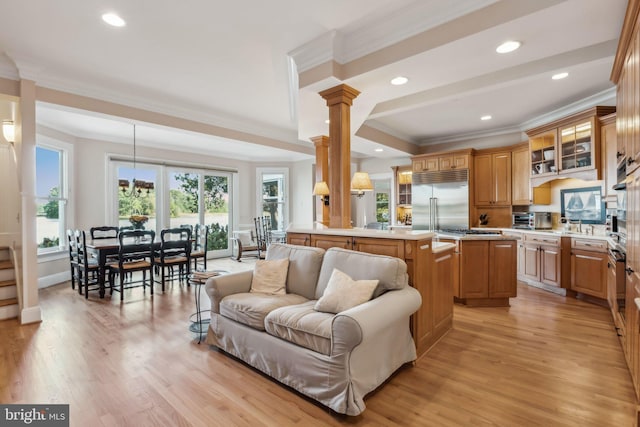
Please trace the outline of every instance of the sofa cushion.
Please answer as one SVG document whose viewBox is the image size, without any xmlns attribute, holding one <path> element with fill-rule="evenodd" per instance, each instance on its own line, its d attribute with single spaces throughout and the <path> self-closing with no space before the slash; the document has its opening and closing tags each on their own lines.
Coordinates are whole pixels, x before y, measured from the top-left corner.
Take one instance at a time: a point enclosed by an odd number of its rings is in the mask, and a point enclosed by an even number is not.
<svg viewBox="0 0 640 427">
<path fill-rule="evenodd" d="M 302 296 L 294 294 L 278 295 L 273 295 L 261 293 L 238 293 L 224 297 L 220 303 L 220 314 L 225 317 L 259 330 L 265 330 L 264 321 L 266 316 L 272 311 L 280 307 L 300 304 L 309 300 Z"/>
<path fill-rule="evenodd" d="M 282 307 L 272 311 L 265 317 L 265 329 L 267 333 L 280 338 L 325 355 L 330 355 L 331 349 L 331 331 L 334 314 L 324 313 L 314 310 L 315 301 L 309 301 L 302 304 L 291 306 Z"/>
<path fill-rule="evenodd" d="M 337 269 L 334 269 L 327 286 L 322 296 L 317 302 L 314 307 L 315 310 L 335 314 L 349 309 L 370 300 L 378 283 L 378 279 L 372 280 L 354 280 L 346 274 Z"/>
<path fill-rule="evenodd" d="M 320 248 L 276 243 L 272 243 L 267 250 L 266 260 L 289 258 L 289 267 L 287 277 L 287 292 L 301 295 L 309 299 L 317 299 L 316 294 L 316 286 L 325 251 Z"/>
<path fill-rule="evenodd" d="M 282 295 L 286 294 L 286 287 L 287 273 L 290 260 L 286 259 L 268 260 L 258 260 L 254 267 L 250 291 L 252 293 L 258 292 L 276 295 Z"/>
<path fill-rule="evenodd" d="M 373 299 L 389 290 L 401 289 L 408 285 L 407 265 L 404 261 L 398 258 L 388 256 L 371 254 L 338 248 L 331 248 L 325 253 L 318 279 L 315 297 L 310 299 L 319 299 L 323 294 L 334 268 L 338 269 L 356 280 L 378 279 L 379 283 L 374 292 Z"/>
</svg>

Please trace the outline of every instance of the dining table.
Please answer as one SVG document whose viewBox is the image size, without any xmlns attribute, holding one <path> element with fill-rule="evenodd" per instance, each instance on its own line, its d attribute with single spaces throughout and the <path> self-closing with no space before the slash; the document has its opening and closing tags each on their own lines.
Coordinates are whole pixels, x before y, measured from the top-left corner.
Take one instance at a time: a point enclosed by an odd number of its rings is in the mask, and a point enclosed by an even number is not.
<svg viewBox="0 0 640 427">
<path fill-rule="evenodd" d="M 93 255 L 98 260 L 99 274 L 98 278 L 99 284 L 99 294 L 100 298 L 104 298 L 105 292 L 105 284 L 107 260 L 109 256 L 117 255 L 119 251 L 119 238 L 103 238 L 101 239 L 93 239 L 87 240 L 86 245 L 87 251 Z M 161 243 L 160 239 L 156 238 L 153 244 L 153 247 L 156 251 L 160 249 Z"/>
</svg>

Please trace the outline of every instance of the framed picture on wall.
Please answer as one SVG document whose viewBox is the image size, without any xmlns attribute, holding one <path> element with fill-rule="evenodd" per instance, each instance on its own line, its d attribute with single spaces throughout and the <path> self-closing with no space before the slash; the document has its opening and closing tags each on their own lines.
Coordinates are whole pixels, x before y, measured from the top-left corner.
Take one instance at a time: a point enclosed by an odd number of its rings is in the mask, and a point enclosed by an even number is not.
<svg viewBox="0 0 640 427">
<path fill-rule="evenodd" d="M 561 190 L 561 215 L 571 221 L 581 221 L 586 224 L 604 224 L 606 214 L 605 203 L 602 197 L 601 187 L 592 187 L 569 189 Z"/>
</svg>

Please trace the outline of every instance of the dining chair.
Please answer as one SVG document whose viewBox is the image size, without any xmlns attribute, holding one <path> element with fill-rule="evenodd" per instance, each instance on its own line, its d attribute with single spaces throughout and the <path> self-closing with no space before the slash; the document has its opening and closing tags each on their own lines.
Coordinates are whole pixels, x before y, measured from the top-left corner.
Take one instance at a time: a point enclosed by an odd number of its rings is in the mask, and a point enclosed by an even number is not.
<svg viewBox="0 0 640 427">
<path fill-rule="evenodd" d="M 100 268 L 97 260 L 88 253 L 86 246 L 86 232 L 83 230 L 76 230 L 75 235 L 77 254 L 78 286 L 78 293 L 82 294 L 84 288 L 84 293 L 85 299 L 88 299 L 89 290 L 99 290 L 99 278 Z"/>
<path fill-rule="evenodd" d="M 92 240 L 99 239 L 104 239 L 117 238 L 118 234 L 120 230 L 119 227 L 111 226 L 99 226 L 95 227 L 90 227 L 90 235 Z"/>
<path fill-rule="evenodd" d="M 124 290 L 140 286 L 144 287 L 149 286 L 151 295 L 153 295 L 153 291 L 154 279 L 153 275 L 154 261 L 154 255 L 153 246 L 156 233 L 152 230 L 126 230 L 119 233 L 118 238 L 118 260 L 108 264 L 109 274 L 109 278 L 111 285 L 111 292 L 116 291 L 120 292 L 120 300 L 123 301 L 124 297 Z M 142 270 L 142 280 L 136 281 L 130 280 L 125 288 L 125 276 L 130 273 L 138 272 Z M 115 287 L 115 276 L 119 275 L 119 287 Z M 149 270 L 149 280 L 147 284 L 146 273 Z"/>
<path fill-rule="evenodd" d="M 193 271 L 198 271 L 198 264 L 202 264 L 203 270 L 207 271 L 207 252 L 208 248 L 209 226 L 202 224 L 196 224 L 194 228 L 193 240 L 191 252 L 191 258 L 193 261 Z"/>
<path fill-rule="evenodd" d="M 263 216 L 254 218 L 255 227 L 257 244 L 258 248 L 258 258 L 263 259 L 266 255 L 266 251 L 271 241 L 271 219 L 267 216 Z"/>
<path fill-rule="evenodd" d="M 191 237 L 191 230 L 188 228 L 176 227 L 178 228 L 162 229 L 161 234 L 160 249 L 155 252 L 154 259 L 156 270 L 160 270 L 162 290 L 164 293 L 165 289 L 166 269 L 168 268 L 170 272 L 170 277 L 173 281 L 175 267 L 179 269 L 177 278 L 181 281 L 186 278 L 190 271 Z"/>
<path fill-rule="evenodd" d="M 79 280 L 78 273 L 79 275 L 78 264 L 78 255 L 77 244 L 75 235 L 75 231 L 71 229 L 67 229 L 67 240 L 69 256 L 70 267 L 71 277 L 71 284 L 73 291 L 77 280 L 79 284 Z"/>
</svg>

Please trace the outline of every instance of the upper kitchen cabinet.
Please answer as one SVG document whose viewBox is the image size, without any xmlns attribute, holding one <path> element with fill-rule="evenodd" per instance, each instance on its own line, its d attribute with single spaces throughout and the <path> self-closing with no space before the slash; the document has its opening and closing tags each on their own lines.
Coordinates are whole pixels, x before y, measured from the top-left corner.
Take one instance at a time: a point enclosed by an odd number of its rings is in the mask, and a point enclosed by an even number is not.
<svg viewBox="0 0 640 427">
<path fill-rule="evenodd" d="M 411 164 L 406 166 L 397 166 L 393 167 L 395 183 L 396 206 L 403 207 L 410 207 L 412 203 L 412 168 Z"/>
<path fill-rule="evenodd" d="M 511 174 L 512 178 L 512 191 L 511 204 L 515 206 L 525 206 L 533 204 L 551 204 L 551 197 L 550 184 L 543 184 L 537 187 L 532 187 L 530 181 L 531 172 L 529 143 L 525 142 L 513 147 L 511 154 L 512 160 L 512 170 Z"/>
<path fill-rule="evenodd" d="M 474 173 L 475 201 L 475 206 L 511 206 L 511 151 L 505 151 L 493 152 L 489 151 L 478 151 L 474 158 Z"/>
<path fill-rule="evenodd" d="M 616 191 L 612 187 L 618 182 L 617 173 L 618 161 L 623 162 L 623 153 L 619 151 L 616 127 L 616 114 L 614 113 L 600 118 L 601 132 L 601 156 L 603 168 L 602 177 L 604 181 L 605 192 L 604 195 L 607 201 L 617 201 Z"/>
<path fill-rule="evenodd" d="M 471 149 L 452 152 L 445 152 L 427 155 L 420 155 L 412 158 L 412 168 L 413 172 L 427 172 L 448 170 L 455 169 L 469 169 L 469 165 Z"/>
<path fill-rule="evenodd" d="M 575 178 L 587 180 L 596 180 L 601 178 L 601 133 L 599 117 L 615 113 L 615 107 L 598 106 L 590 109 L 539 127 L 528 130 L 531 165 L 531 185 L 535 187 L 557 178 Z"/>
</svg>

